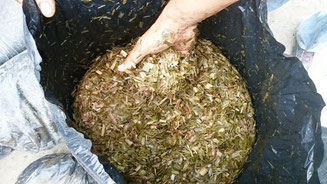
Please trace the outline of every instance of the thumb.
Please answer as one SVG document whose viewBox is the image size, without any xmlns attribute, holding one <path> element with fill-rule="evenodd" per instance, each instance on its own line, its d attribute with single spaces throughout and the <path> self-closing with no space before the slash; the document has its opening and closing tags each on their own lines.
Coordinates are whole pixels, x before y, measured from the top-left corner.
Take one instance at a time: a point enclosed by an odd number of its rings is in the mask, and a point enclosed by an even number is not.
<svg viewBox="0 0 327 184">
<path fill-rule="evenodd" d="M 136 44 L 136 45 L 122 64 L 118 66 L 118 70 L 122 72 L 123 72 L 132 68 L 135 68 L 138 63 L 149 53 L 145 52 L 142 51 L 142 48 L 140 44 Z"/>
<path fill-rule="evenodd" d="M 118 70 L 122 72 L 128 70 L 132 68 L 135 68 L 138 63 L 141 62 L 144 57 L 150 54 L 154 54 L 162 51 L 168 48 L 169 47 L 165 42 L 160 33 L 159 34 L 156 28 L 155 30 L 152 26 L 137 42 L 132 50 L 124 62 L 124 63 L 119 66 L 118 65 Z"/>
<path fill-rule="evenodd" d="M 54 0 L 36 0 L 36 2 L 40 10 L 44 16 L 49 18 L 53 16 L 55 13 L 55 4 Z"/>
</svg>

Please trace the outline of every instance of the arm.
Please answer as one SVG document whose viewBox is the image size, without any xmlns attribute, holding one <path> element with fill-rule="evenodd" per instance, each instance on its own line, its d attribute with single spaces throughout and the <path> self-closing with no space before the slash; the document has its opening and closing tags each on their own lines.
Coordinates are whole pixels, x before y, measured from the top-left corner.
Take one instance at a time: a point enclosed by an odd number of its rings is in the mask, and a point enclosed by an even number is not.
<svg viewBox="0 0 327 184">
<path fill-rule="evenodd" d="M 213 15 L 237 1 L 238 0 L 170 0 L 157 20 L 150 28 L 137 42 L 134 48 L 126 59 L 124 63 L 119 66 L 117 70 L 124 71 L 130 69 L 140 62 L 146 55 L 160 52 L 172 46 L 179 50 L 183 54 L 187 54 L 188 51 L 195 39 L 195 29 L 198 23 L 207 18 Z"/>
</svg>

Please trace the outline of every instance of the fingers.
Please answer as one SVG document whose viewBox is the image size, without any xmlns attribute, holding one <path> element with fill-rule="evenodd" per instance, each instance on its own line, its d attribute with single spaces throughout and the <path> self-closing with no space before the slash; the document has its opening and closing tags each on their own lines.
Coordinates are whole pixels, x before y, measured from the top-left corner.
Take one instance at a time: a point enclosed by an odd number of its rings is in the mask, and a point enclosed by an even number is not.
<svg viewBox="0 0 327 184">
<path fill-rule="evenodd" d="M 184 34 L 180 35 L 179 39 L 181 39 L 174 44 L 174 48 L 180 52 L 181 54 L 185 55 L 189 54 L 189 51 L 193 46 L 195 42 L 196 36 L 196 31 L 195 33 L 196 26 L 194 26 L 187 29 Z"/>
<path fill-rule="evenodd" d="M 179 44 L 174 45 L 174 48 L 179 51 L 182 55 L 188 55 L 190 50 L 191 50 L 195 42 L 195 36 L 190 39 L 183 42 L 177 43 Z"/>
<path fill-rule="evenodd" d="M 36 0 L 36 2 L 41 12 L 44 16 L 49 18 L 53 16 L 55 13 L 55 1 L 53 0 Z"/>
<path fill-rule="evenodd" d="M 53 16 L 55 13 L 55 0 L 35 0 L 41 12 L 44 16 L 49 18 Z M 18 2 L 21 4 L 22 4 L 23 0 L 15 0 Z"/>
<path fill-rule="evenodd" d="M 123 72 L 130 69 L 135 68 L 138 63 L 141 62 L 144 57 L 150 54 L 154 54 L 162 51 L 168 48 L 169 46 L 165 44 L 162 44 L 163 40 L 159 40 L 155 38 L 159 36 L 157 34 L 153 34 L 150 30 L 150 33 L 147 33 L 142 36 L 138 41 L 134 47 L 134 48 L 130 53 L 124 62 L 124 63 L 118 66 L 118 70 L 122 72 Z"/>
<path fill-rule="evenodd" d="M 132 68 L 135 68 L 138 63 L 148 54 L 146 53 L 142 53 L 142 49 L 140 45 L 141 44 L 137 44 L 134 48 L 130 53 L 124 62 L 124 63 L 118 66 L 118 70 L 122 72 L 123 72 Z"/>
</svg>

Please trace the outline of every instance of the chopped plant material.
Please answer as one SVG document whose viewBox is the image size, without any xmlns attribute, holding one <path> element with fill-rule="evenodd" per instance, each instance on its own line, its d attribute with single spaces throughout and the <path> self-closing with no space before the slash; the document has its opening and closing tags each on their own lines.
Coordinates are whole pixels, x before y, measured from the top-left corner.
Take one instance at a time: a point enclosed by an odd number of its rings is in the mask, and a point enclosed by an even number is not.
<svg viewBox="0 0 327 184">
<path fill-rule="evenodd" d="M 249 94 L 245 83 L 237 71 L 222 54 L 220 50 L 209 41 L 199 39 L 188 56 L 181 56 L 179 52 L 171 48 L 159 54 L 146 57 L 136 69 L 124 73 L 118 72 L 117 68 L 119 64 L 123 62 L 132 48 L 131 44 L 123 48 L 116 47 L 102 56 L 95 59 L 93 64 L 83 78 L 73 95 L 75 99 L 74 105 L 76 128 L 89 137 L 93 143 L 93 151 L 98 154 L 107 156 L 129 183 L 231 183 L 239 174 L 251 149 L 255 134 L 255 127 L 254 112 Z"/>
</svg>

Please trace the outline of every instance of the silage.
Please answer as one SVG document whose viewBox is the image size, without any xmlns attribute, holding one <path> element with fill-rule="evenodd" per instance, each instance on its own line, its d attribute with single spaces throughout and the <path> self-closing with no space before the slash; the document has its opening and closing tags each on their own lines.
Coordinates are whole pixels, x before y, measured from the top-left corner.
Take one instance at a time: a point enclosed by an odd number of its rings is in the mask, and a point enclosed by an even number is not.
<svg viewBox="0 0 327 184">
<path fill-rule="evenodd" d="M 249 95 L 244 81 L 237 71 L 213 44 L 206 40 L 198 40 L 189 56 L 183 57 L 178 52 L 171 48 L 159 54 L 146 57 L 136 69 L 123 73 L 117 72 L 117 67 L 126 57 L 133 45 L 129 45 L 123 48 L 116 47 L 102 56 L 95 59 L 93 64 L 85 75 L 75 92 L 74 115 L 76 128 L 89 137 L 93 143 L 93 151 L 98 154 L 105 155 L 117 168 L 129 183 L 231 183 L 238 175 L 251 149 L 255 134 L 255 128 L 254 113 Z"/>
</svg>

